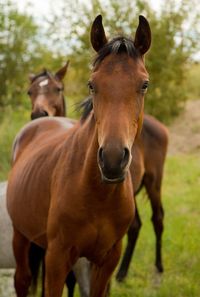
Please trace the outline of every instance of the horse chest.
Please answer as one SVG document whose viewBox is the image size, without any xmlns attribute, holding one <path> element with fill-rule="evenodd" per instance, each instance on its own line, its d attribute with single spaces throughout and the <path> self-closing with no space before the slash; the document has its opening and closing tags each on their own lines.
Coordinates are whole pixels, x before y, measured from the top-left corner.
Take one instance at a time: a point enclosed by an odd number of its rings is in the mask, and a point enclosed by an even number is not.
<svg viewBox="0 0 200 297">
<path fill-rule="evenodd" d="M 115 208 L 113 204 L 113 210 L 106 214 L 99 212 L 93 218 L 93 223 L 90 227 L 93 228 L 93 236 L 87 241 L 90 243 L 87 247 L 85 256 L 92 261 L 99 263 L 105 259 L 114 245 L 121 239 L 127 230 L 133 216 L 133 203 L 131 203 L 128 208 L 123 210 L 123 206 L 119 209 Z"/>
</svg>

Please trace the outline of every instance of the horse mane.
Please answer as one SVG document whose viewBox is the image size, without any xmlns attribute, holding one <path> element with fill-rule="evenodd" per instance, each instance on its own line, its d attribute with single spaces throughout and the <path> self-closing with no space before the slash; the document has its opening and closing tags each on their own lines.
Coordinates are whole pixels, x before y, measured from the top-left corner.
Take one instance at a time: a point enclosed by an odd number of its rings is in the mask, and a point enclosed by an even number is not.
<svg viewBox="0 0 200 297">
<path fill-rule="evenodd" d="M 83 122 L 86 120 L 93 108 L 92 97 L 87 97 L 85 100 L 77 104 L 77 108 L 76 109 L 77 111 L 81 111 L 82 113 L 80 121 Z"/>
<path fill-rule="evenodd" d="M 130 38 L 124 36 L 120 36 L 113 39 L 109 42 L 104 45 L 98 52 L 93 62 L 93 66 L 97 66 L 100 62 L 102 62 L 104 58 L 110 54 L 114 53 L 115 54 L 127 53 L 130 57 L 136 58 L 139 57 L 139 53 L 137 49 L 136 49 L 134 45 L 134 41 Z"/>
</svg>

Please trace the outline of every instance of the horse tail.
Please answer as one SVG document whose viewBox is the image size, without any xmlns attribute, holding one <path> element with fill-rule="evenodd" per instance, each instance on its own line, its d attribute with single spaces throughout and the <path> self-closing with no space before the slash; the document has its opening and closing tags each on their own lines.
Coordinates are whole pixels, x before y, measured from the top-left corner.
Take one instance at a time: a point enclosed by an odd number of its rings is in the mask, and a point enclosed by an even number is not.
<svg viewBox="0 0 200 297">
<path fill-rule="evenodd" d="M 33 243 L 31 243 L 29 254 L 29 264 L 32 276 L 31 290 L 33 294 L 36 292 L 38 280 L 41 263 L 43 264 L 44 260 L 45 252 L 45 250 Z M 42 268 L 42 275 L 43 273 L 43 266 Z M 42 277 L 43 279 L 43 274 Z M 43 287 L 43 284 L 42 285 Z"/>
</svg>

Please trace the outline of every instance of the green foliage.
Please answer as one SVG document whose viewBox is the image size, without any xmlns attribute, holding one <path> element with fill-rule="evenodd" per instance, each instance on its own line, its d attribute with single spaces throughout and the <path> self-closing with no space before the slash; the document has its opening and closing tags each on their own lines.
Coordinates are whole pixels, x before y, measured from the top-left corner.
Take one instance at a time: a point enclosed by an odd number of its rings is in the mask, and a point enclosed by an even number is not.
<svg viewBox="0 0 200 297">
<path fill-rule="evenodd" d="M 0 3 L 0 50 L 1 56 L 0 79 L 1 83 L 0 104 L 0 108 L 11 104 L 16 105 L 20 103 L 22 96 L 21 96 L 23 88 L 26 78 L 24 75 L 28 70 L 30 66 L 30 56 L 28 56 L 28 51 L 30 51 L 30 42 L 35 35 L 37 29 L 31 18 L 23 14 L 19 14 L 13 4 L 9 0 L 4 3 Z"/>
<path fill-rule="evenodd" d="M 6 113 L 4 113 L 1 125 L 0 126 L 0 181 L 6 180 L 8 175 L 8 173 L 11 167 L 11 156 L 12 144 L 15 137 L 20 128 L 27 122 L 29 121 L 30 116 L 30 112 L 21 107 L 15 110 L 15 112 L 10 108 L 6 108 Z"/>
<path fill-rule="evenodd" d="M 0 70 L 0 79 L 1 83 L 0 92 L 0 111 L 5 110 L 5 107 L 10 106 L 16 107 L 19 106 L 23 106 L 27 107 L 27 101 L 25 96 L 28 83 L 28 75 L 33 71 L 41 71 L 41 68 L 50 64 L 53 66 L 58 64 L 58 59 L 61 64 L 62 58 L 57 57 L 42 44 L 40 40 L 40 32 L 38 26 L 31 16 L 18 12 L 15 4 L 9 0 L 5 0 L 4 3 L 0 2 L 0 61 L 1 65 Z"/>
<path fill-rule="evenodd" d="M 146 16 L 150 23 L 152 31 L 152 46 L 146 60 L 147 67 L 150 74 L 150 87 L 146 99 L 145 107 L 147 112 L 152 114 L 161 119 L 167 121 L 176 116 L 184 105 L 185 100 L 187 99 L 186 70 L 186 64 L 191 56 L 197 49 L 198 45 L 197 32 L 198 28 L 196 24 L 199 19 L 199 14 L 197 9 L 194 13 L 192 9 L 196 4 L 196 0 L 189 1 L 183 0 L 175 4 L 173 0 L 164 1 L 160 13 L 155 13 L 150 6 L 147 0 L 141 1 L 137 0 L 133 1 L 128 0 L 125 5 L 123 1 L 116 1 L 112 0 L 106 1 L 94 0 L 89 4 L 81 4 L 77 1 L 69 0 L 67 3 L 63 1 L 63 5 L 60 12 L 57 12 L 50 24 L 51 31 L 55 33 L 52 38 L 57 44 L 59 51 L 59 40 L 64 38 L 67 44 L 66 51 L 69 55 L 76 80 L 69 84 L 73 87 L 69 90 L 69 94 L 74 93 L 77 99 L 87 94 L 86 83 L 89 76 L 89 66 L 91 63 L 91 57 L 94 53 L 91 48 L 89 37 L 91 23 L 95 16 L 100 13 L 103 15 L 103 22 L 108 36 L 115 36 L 123 33 L 133 37 L 138 21 L 138 15 L 142 14 Z M 81 13 L 77 14 L 77 5 Z M 60 50 L 63 51 L 63 47 L 60 43 Z M 190 13 L 191 9 L 193 12 L 192 17 Z"/>
</svg>

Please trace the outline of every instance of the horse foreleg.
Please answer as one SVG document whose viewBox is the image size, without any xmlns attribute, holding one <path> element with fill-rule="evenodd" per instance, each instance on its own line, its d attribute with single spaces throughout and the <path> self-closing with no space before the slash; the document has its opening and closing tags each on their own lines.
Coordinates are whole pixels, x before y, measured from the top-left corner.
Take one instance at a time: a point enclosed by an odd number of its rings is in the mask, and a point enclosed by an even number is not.
<svg viewBox="0 0 200 297">
<path fill-rule="evenodd" d="M 100 266 L 93 264 L 91 274 L 91 276 L 90 297 L 103 297 L 107 296 L 108 287 L 111 276 L 119 260 L 121 252 L 121 241 L 116 244 L 115 245 L 109 253 L 104 262 L 101 266 Z"/>
<path fill-rule="evenodd" d="M 29 265 L 29 257 L 30 241 L 24 237 L 21 233 L 14 229 L 13 244 L 13 248 L 14 254 L 16 261 L 16 269 L 14 279 L 14 284 L 17 296 L 18 297 L 26 297 L 28 294 L 29 287 L 31 283 L 31 271 Z"/>
<path fill-rule="evenodd" d="M 71 249 L 66 249 L 56 242 L 57 243 L 50 243 L 47 250 L 45 260 L 45 297 L 61 297 L 65 282 L 68 275 L 74 263 L 77 259 L 77 254 L 75 250 L 76 249 L 70 248 Z"/>
<path fill-rule="evenodd" d="M 120 267 L 116 276 L 117 281 L 123 281 L 123 280 L 126 276 L 127 275 L 131 260 L 135 247 L 138 237 L 141 226 L 142 225 L 137 208 L 137 206 L 136 205 L 135 216 L 130 226 L 127 234 L 128 236 L 128 242 L 126 248 Z"/>
</svg>

